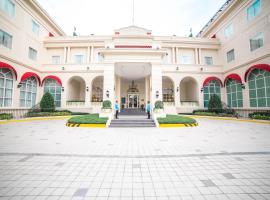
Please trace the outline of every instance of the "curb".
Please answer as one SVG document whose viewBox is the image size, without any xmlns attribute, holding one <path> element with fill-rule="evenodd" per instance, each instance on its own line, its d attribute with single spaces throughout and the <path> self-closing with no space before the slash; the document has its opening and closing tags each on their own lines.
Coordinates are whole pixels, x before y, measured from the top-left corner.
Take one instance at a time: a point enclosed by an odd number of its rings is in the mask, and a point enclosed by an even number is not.
<svg viewBox="0 0 270 200">
<path fill-rule="evenodd" d="M 6 124 L 16 122 L 22 122 L 37 121 L 53 120 L 57 120 L 66 119 L 71 117 L 73 116 L 57 116 L 53 117 L 35 117 L 31 118 L 17 119 L 4 120 L 0 120 L 0 124 Z"/>
<path fill-rule="evenodd" d="M 97 128 L 106 128 L 106 124 L 80 124 L 70 123 L 66 123 L 66 126 L 69 127 L 82 127 Z"/>
<path fill-rule="evenodd" d="M 193 123 L 189 124 L 159 124 L 159 128 L 163 128 L 176 127 L 194 127 L 198 126 L 198 123 Z"/>
<path fill-rule="evenodd" d="M 248 122 L 260 124 L 270 124 L 270 121 L 263 120 L 245 119 L 230 118 L 228 117 L 220 117 L 208 116 L 192 115 L 193 118 L 202 118 L 216 120 L 228 120 L 240 122 Z"/>
</svg>

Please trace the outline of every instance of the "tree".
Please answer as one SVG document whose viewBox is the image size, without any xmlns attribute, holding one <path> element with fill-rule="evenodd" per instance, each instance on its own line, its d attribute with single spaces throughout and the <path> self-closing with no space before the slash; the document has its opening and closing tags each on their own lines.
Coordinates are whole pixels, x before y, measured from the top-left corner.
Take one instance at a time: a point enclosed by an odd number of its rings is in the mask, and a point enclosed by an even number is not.
<svg viewBox="0 0 270 200">
<path fill-rule="evenodd" d="M 212 94 L 210 98 L 208 106 L 208 110 L 211 111 L 218 112 L 222 110 L 222 103 L 220 97 L 216 94 Z"/>
<path fill-rule="evenodd" d="M 40 103 L 41 112 L 54 112 L 55 110 L 54 98 L 53 97 L 49 92 L 46 92 L 43 96 Z"/>
</svg>

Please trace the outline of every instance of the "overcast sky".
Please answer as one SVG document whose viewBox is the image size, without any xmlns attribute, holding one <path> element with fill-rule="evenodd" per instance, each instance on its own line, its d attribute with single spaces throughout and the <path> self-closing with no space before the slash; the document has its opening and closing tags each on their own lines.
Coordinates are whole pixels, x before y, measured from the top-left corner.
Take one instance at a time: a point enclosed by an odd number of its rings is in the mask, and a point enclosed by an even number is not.
<svg viewBox="0 0 270 200">
<path fill-rule="evenodd" d="M 92 34 L 99 35 L 111 35 L 115 29 L 132 25 L 132 16 L 133 0 L 37 0 L 42 6 L 65 32 L 68 35 L 72 35 L 74 25 L 75 26 L 79 35 L 88 35 Z M 222 5 L 226 0 L 135 0 L 135 25 L 152 30 L 152 35 L 169 35 L 188 36 L 191 26 L 193 30 L 193 35 L 196 35 Z"/>
</svg>

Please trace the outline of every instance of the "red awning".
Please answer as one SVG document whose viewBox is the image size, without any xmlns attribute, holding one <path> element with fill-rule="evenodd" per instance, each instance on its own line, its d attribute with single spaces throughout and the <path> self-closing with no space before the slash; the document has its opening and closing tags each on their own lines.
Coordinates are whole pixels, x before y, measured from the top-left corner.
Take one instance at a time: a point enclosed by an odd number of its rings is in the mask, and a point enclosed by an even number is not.
<svg viewBox="0 0 270 200">
<path fill-rule="evenodd" d="M 7 68 L 13 72 L 15 76 L 16 81 L 17 79 L 17 70 L 16 72 L 15 68 L 8 64 L 0 61 L 0 68 Z"/>
<path fill-rule="evenodd" d="M 21 78 L 21 81 L 19 82 L 21 82 L 25 80 L 30 77 L 35 77 L 37 80 L 39 84 L 40 87 L 41 83 L 41 79 L 40 78 L 36 73 L 32 72 L 27 72 L 23 74 Z"/>
<path fill-rule="evenodd" d="M 214 77 L 210 77 L 206 78 L 204 82 L 203 83 L 203 87 L 205 87 L 209 82 L 213 80 L 217 80 L 220 84 L 222 86 L 223 86 L 222 82 L 219 78 L 212 76 Z"/>
<path fill-rule="evenodd" d="M 245 83 L 247 80 L 247 78 L 251 71 L 253 71 L 255 69 L 260 69 L 270 72 L 270 65 L 266 64 L 259 64 L 255 65 L 249 68 L 245 73 L 245 78 L 244 76 Z"/>
<path fill-rule="evenodd" d="M 50 75 L 45 77 L 44 77 L 42 81 L 42 84 L 40 85 L 43 85 L 45 80 L 48 79 L 52 79 L 56 81 L 60 86 L 62 86 L 62 82 L 60 78 L 56 76 Z"/>
<path fill-rule="evenodd" d="M 242 83 L 241 77 L 237 74 L 233 73 L 234 74 L 230 74 L 227 76 L 226 77 L 224 81 L 224 85 L 226 85 L 226 82 L 229 80 L 227 79 L 232 79 L 237 81 L 241 83 Z"/>
</svg>

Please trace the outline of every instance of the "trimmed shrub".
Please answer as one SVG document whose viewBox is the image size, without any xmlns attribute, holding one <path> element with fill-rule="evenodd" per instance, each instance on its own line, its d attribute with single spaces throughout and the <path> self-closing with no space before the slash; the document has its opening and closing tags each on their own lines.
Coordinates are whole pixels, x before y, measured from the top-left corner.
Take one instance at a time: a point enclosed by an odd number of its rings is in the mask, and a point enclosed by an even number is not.
<svg viewBox="0 0 270 200">
<path fill-rule="evenodd" d="M 73 117 L 68 120 L 68 123 L 83 124 L 106 124 L 108 119 L 109 118 L 99 118 L 99 114 L 91 114 L 89 115 L 79 116 Z"/>
<path fill-rule="evenodd" d="M 13 117 L 13 115 L 8 113 L 1 113 L 0 116 L 0 120 L 6 120 L 14 118 Z"/>
<path fill-rule="evenodd" d="M 112 104 L 110 100 L 107 100 L 103 101 L 102 105 L 102 109 L 111 109 L 112 108 Z"/>
<path fill-rule="evenodd" d="M 211 111 L 219 113 L 222 112 L 222 104 L 221 100 L 219 96 L 215 94 L 214 94 L 212 95 L 211 95 L 208 106 L 208 110 Z"/>
<path fill-rule="evenodd" d="M 153 108 L 158 109 L 163 109 L 164 107 L 163 101 L 158 100 L 158 101 L 155 102 L 155 107 Z"/>
<path fill-rule="evenodd" d="M 40 103 L 41 112 L 54 112 L 55 110 L 54 98 L 53 97 L 49 92 L 46 92 L 43 96 Z"/>
<path fill-rule="evenodd" d="M 25 117 L 42 117 L 57 116 L 67 116 L 71 115 L 71 112 L 64 111 L 48 112 L 38 112 L 32 111 L 27 113 L 26 112 Z"/>
<path fill-rule="evenodd" d="M 249 116 L 250 118 L 254 119 L 269 120 L 270 120 L 270 111 L 266 111 L 268 112 L 258 112 L 250 113 Z"/>
</svg>

